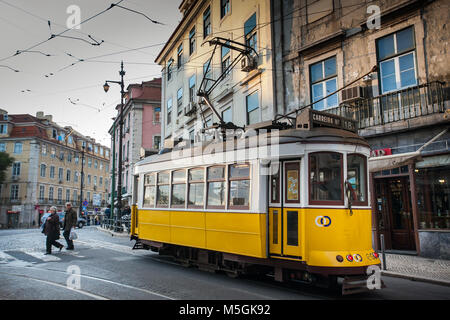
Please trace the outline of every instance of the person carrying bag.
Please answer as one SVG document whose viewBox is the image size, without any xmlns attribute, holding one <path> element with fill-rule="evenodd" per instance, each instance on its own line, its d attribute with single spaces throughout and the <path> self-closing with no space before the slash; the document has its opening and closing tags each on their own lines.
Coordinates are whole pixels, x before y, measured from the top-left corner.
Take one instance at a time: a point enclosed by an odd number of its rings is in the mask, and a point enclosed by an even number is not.
<svg viewBox="0 0 450 320">
<path fill-rule="evenodd" d="M 63 235 L 67 243 L 67 250 L 74 250 L 73 240 L 77 238 L 75 233 L 74 230 L 77 223 L 77 214 L 73 208 L 70 202 L 66 202 L 66 207 L 63 230 L 64 229 Z M 75 234 L 75 238 L 73 235 L 71 234 Z"/>
<path fill-rule="evenodd" d="M 61 251 L 61 250 L 64 246 L 60 243 L 56 241 L 60 238 L 59 215 L 56 213 L 57 209 L 54 205 L 50 209 L 51 214 L 47 218 L 43 229 L 44 233 L 47 237 L 46 242 L 46 253 L 44 254 L 51 254 L 51 249 L 52 245 L 56 247 Z"/>
</svg>

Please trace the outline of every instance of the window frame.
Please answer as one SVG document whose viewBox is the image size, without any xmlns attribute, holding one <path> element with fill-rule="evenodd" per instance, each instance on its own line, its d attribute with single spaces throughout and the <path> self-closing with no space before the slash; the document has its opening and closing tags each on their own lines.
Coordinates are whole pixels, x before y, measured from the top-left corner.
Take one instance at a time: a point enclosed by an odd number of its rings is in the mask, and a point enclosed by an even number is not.
<svg viewBox="0 0 450 320">
<path fill-rule="evenodd" d="M 186 199 L 187 179 L 187 170 L 183 168 L 171 171 L 170 178 L 170 208 L 185 208 L 186 206 Z M 173 204 L 173 186 L 176 185 L 183 185 L 183 183 L 185 187 L 184 194 L 184 204 Z M 181 172 L 183 171 L 184 173 L 184 181 L 182 182 L 174 182 L 173 177 L 174 179 L 174 173 L 177 172 Z"/>
<path fill-rule="evenodd" d="M 252 177 L 251 167 L 250 163 L 246 162 L 247 163 L 237 164 L 231 164 L 227 166 L 227 191 L 226 189 L 227 195 L 227 203 L 228 209 L 237 210 L 250 210 L 251 198 L 251 175 Z M 230 203 L 231 199 L 231 182 L 234 181 L 249 181 L 248 204 L 247 206 L 243 205 L 233 205 Z M 230 167 L 235 166 L 239 166 L 243 165 L 247 166 L 249 171 L 249 175 L 246 177 L 238 177 L 232 178 L 231 175 L 230 177 L 231 173 Z"/>
<path fill-rule="evenodd" d="M 231 1 L 229 0 L 220 0 L 220 14 L 221 20 L 227 16 L 230 15 L 231 11 Z"/>
<path fill-rule="evenodd" d="M 330 109 L 335 108 L 339 106 L 339 96 L 337 92 L 335 94 L 321 101 L 323 104 L 323 109 L 316 109 L 314 105 L 318 102 L 314 102 L 314 92 L 313 87 L 320 84 L 322 88 L 322 96 L 317 100 L 323 99 L 323 97 L 327 96 L 326 88 L 327 82 L 332 81 L 330 80 L 335 80 L 336 84 L 336 90 L 340 89 L 339 88 L 338 80 L 337 55 L 333 55 L 322 60 L 312 63 L 308 65 L 309 72 L 310 92 L 310 101 L 314 110 L 323 111 Z M 335 59 L 335 73 L 331 75 L 325 76 L 325 62 L 330 60 Z M 319 80 L 313 81 L 312 78 L 312 67 L 321 63 L 322 72 L 322 76 Z M 332 98 L 336 94 L 337 101 L 337 105 L 328 106 L 328 99 Z"/>
<path fill-rule="evenodd" d="M 294 160 L 292 161 L 287 161 L 283 162 L 284 175 L 283 178 L 283 203 L 286 204 L 291 204 L 300 205 L 301 201 L 301 160 Z M 298 182 L 297 189 L 298 199 L 296 200 L 288 200 L 287 196 L 288 194 L 287 189 L 288 178 L 287 173 L 288 175 L 289 166 L 295 166 L 293 165 L 297 166 L 298 172 Z"/>
<path fill-rule="evenodd" d="M 345 184 L 344 175 L 344 154 L 340 152 L 322 151 L 312 152 L 308 154 L 308 197 L 309 205 L 327 205 L 325 206 L 334 205 L 345 205 L 345 193 L 344 188 L 345 190 L 344 182 Z M 313 200 L 311 196 L 312 189 L 311 180 L 311 156 L 318 154 L 339 154 L 341 157 L 340 163 L 341 171 L 341 200 Z"/>
<path fill-rule="evenodd" d="M 260 97 L 259 90 L 256 90 L 251 93 L 245 96 L 246 116 L 246 124 L 249 125 L 256 123 L 258 123 L 261 121 L 260 118 L 261 114 L 260 113 Z M 258 106 L 250 111 L 249 110 L 248 105 L 249 107 L 248 100 L 249 102 L 249 97 L 255 94 L 255 93 L 257 94 L 257 98 Z M 258 121 L 250 124 L 249 119 L 250 121 L 249 116 L 250 113 L 255 111 L 256 109 L 258 113 Z"/>
<path fill-rule="evenodd" d="M 211 11 L 211 6 L 209 5 L 203 12 L 203 39 L 205 39 L 209 36 L 211 35 L 212 31 Z M 207 25 L 206 23 L 207 21 Z"/>
<path fill-rule="evenodd" d="M 364 175 L 366 182 L 365 180 L 364 187 L 365 197 L 365 201 L 357 201 L 353 200 L 351 205 L 358 206 L 368 206 L 368 197 L 369 199 L 368 188 L 368 181 L 369 177 L 367 169 L 368 165 L 368 159 L 365 155 L 358 153 L 348 153 L 347 156 L 347 166 L 346 170 L 347 178 L 345 181 L 349 180 L 348 179 L 349 164 L 348 159 L 349 156 L 357 156 L 363 159 L 364 167 Z"/>
<path fill-rule="evenodd" d="M 189 33 L 189 56 L 191 56 L 194 52 L 195 54 L 196 48 L 196 26 L 194 25 L 191 29 Z"/>
<path fill-rule="evenodd" d="M 170 207 L 171 199 L 171 179 L 172 179 L 170 170 L 164 170 L 166 171 L 157 172 L 156 175 L 156 185 L 155 204 L 155 208 L 168 208 Z M 158 192 L 158 187 L 161 186 L 168 186 L 168 201 L 167 205 L 158 205 L 158 199 L 159 201 Z M 169 176 L 168 182 L 166 183 L 159 183 L 158 179 L 160 174 L 168 174 Z"/>
<path fill-rule="evenodd" d="M 205 186 L 207 182 L 206 179 L 207 171 L 205 167 L 196 167 L 192 168 L 189 168 L 187 172 L 187 197 L 186 202 L 188 210 L 189 209 L 202 209 L 204 208 L 206 203 L 205 190 Z M 200 183 L 204 184 L 203 185 L 203 192 L 202 190 L 203 203 L 201 206 L 197 205 L 191 205 L 189 204 L 189 200 L 190 190 L 191 184 L 198 184 Z M 191 170 L 202 170 L 203 172 L 203 180 L 189 180 L 189 174 Z"/>
<path fill-rule="evenodd" d="M 206 209 L 219 209 L 223 210 L 226 209 L 228 196 L 227 195 L 228 191 L 227 184 L 227 166 L 225 165 L 215 165 L 211 166 L 207 166 L 206 169 L 206 174 L 205 178 L 206 182 Z M 215 182 L 223 182 L 225 187 L 224 194 L 224 204 L 223 206 L 219 205 L 209 205 L 209 183 L 213 183 Z M 208 169 L 213 168 L 217 168 L 221 166 L 224 170 L 223 178 L 221 179 L 209 179 Z"/>
</svg>

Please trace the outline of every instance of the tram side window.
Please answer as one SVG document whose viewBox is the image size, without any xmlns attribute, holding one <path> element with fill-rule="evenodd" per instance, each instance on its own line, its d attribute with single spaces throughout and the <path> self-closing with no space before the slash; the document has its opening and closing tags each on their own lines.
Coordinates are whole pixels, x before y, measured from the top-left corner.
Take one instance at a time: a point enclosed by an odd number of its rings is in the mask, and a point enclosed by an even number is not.
<svg viewBox="0 0 450 320">
<path fill-rule="evenodd" d="M 170 180 L 169 175 L 170 177 L 169 172 L 160 172 L 162 173 L 158 173 L 157 184 L 157 207 L 168 207 L 169 203 L 169 184 Z"/>
<path fill-rule="evenodd" d="M 225 189 L 226 185 L 225 178 L 225 166 L 216 166 L 214 167 L 209 167 L 207 170 L 207 177 L 208 181 L 207 190 L 208 193 L 207 198 L 207 208 L 219 208 L 223 209 L 225 206 Z"/>
<path fill-rule="evenodd" d="M 144 207 L 154 207 L 155 205 L 156 188 L 155 184 L 156 180 L 155 178 L 155 174 L 151 173 L 153 174 L 146 174 L 144 177 Z"/>
<path fill-rule="evenodd" d="M 246 165 L 229 165 L 229 208 L 234 209 L 240 209 L 249 210 L 249 205 L 250 177 L 250 169 L 249 165 L 245 164 Z"/>
<path fill-rule="evenodd" d="M 351 196 L 352 200 L 354 204 L 367 204 L 367 182 L 366 157 L 362 155 L 356 154 L 348 155 L 347 160 L 347 180 L 352 188 L 351 188 L 349 196 Z"/>
<path fill-rule="evenodd" d="M 186 171 L 184 170 L 180 170 L 176 171 L 172 171 L 172 189 L 171 206 L 174 207 L 183 207 L 183 209 L 185 205 L 186 185 Z"/>
<path fill-rule="evenodd" d="M 198 208 L 202 208 L 204 204 L 204 168 L 198 169 L 189 169 L 188 179 L 189 183 L 188 207 Z"/>
<path fill-rule="evenodd" d="M 331 152 L 321 152 L 310 154 L 310 204 L 343 204 L 343 200 L 342 161 L 342 154 Z"/>
</svg>

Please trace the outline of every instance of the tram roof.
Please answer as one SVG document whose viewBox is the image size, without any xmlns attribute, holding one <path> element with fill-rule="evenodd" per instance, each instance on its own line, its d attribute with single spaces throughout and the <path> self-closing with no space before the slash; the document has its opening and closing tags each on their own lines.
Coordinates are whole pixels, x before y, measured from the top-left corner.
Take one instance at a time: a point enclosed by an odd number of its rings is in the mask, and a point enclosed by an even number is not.
<svg viewBox="0 0 450 320">
<path fill-rule="evenodd" d="M 368 142 L 363 138 L 357 134 L 352 132 L 340 129 L 324 127 L 319 127 L 309 130 L 291 129 L 276 131 L 279 137 L 278 144 L 297 143 L 307 143 L 348 144 L 359 145 L 370 148 Z M 170 161 L 172 157 L 171 153 L 174 151 L 179 152 L 183 150 L 183 155 L 189 156 L 203 154 L 204 149 L 213 150 L 217 150 L 232 151 L 226 149 L 226 142 L 212 140 L 203 142 L 193 147 L 189 146 L 181 147 L 177 146 L 167 153 L 152 155 L 143 159 L 136 163 L 137 166 L 146 164 L 166 161 Z M 247 131 L 242 138 L 238 138 L 234 144 L 234 150 L 245 148 L 253 148 L 260 146 L 270 145 L 273 132 L 267 132 L 251 135 Z M 260 145 L 259 144 L 261 141 L 268 142 Z M 242 142 L 242 139 L 246 139 L 249 141 Z M 223 150 L 218 146 L 223 145 Z"/>
</svg>

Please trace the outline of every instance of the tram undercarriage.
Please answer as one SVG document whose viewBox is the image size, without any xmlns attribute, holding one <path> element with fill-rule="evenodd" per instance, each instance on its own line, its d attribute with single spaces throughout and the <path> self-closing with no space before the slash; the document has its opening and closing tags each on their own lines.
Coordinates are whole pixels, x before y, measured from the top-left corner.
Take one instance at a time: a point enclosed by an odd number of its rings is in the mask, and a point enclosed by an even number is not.
<svg viewBox="0 0 450 320">
<path fill-rule="evenodd" d="M 158 242 L 133 238 L 136 242 L 133 249 L 144 249 L 159 253 L 159 255 L 165 255 L 173 257 L 176 262 L 185 267 L 195 267 L 200 270 L 214 273 L 217 272 L 224 272 L 228 277 L 235 278 L 244 275 L 268 276 L 273 278 L 276 282 L 296 282 L 313 285 L 320 287 L 327 288 L 334 291 L 341 289 L 341 294 L 346 295 L 369 291 L 370 290 L 367 284 L 369 277 L 366 272 L 368 267 L 336 268 L 312 267 L 303 262 L 277 259 L 264 259 L 195 248 L 162 243 Z M 386 287 L 381 279 L 381 288 Z"/>
</svg>

